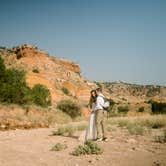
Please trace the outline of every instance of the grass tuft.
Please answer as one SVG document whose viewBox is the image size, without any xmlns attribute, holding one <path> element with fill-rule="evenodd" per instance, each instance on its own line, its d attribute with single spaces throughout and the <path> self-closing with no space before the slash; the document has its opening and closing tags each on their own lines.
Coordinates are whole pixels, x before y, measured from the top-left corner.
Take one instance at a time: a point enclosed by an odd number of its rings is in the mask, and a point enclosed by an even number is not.
<svg viewBox="0 0 166 166">
<path fill-rule="evenodd" d="M 86 129 L 88 127 L 85 125 L 81 125 L 75 126 L 69 125 L 67 126 L 59 127 L 57 130 L 52 132 L 52 135 L 56 135 L 69 136 L 73 136 L 76 131 L 81 131 Z"/>
<path fill-rule="evenodd" d="M 165 129 L 162 134 L 162 135 L 155 136 L 155 142 L 162 143 L 166 143 L 166 129 Z"/>
<path fill-rule="evenodd" d="M 58 143 L 56 144 L 52 147 L 51 151 L 59 151 L 63 150 L 67 148 L 67 145 L 65 144 Z"/>
<path fill-rule="evenodd" d="M 97 144 L 92 141 L 88 141 L 90 140 L 86 141 L 84 145 L 82 146 L 83 145 L 78 145 L 74 150 L 72 153 L 72 155 L 77 156 L 88 154 L 94 154 L 98 155 L 103 153 L 103 149 Z"/>
</svg>

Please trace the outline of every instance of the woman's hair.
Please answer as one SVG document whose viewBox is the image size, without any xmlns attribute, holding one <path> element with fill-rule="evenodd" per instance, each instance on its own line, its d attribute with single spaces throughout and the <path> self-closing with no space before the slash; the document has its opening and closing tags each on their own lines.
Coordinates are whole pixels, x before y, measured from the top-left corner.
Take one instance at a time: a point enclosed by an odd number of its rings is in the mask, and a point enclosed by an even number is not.
<svg viewBox="0 0 166 166">
<path fill-rule="evenodd" d="M 96 102 L 96 96 L 97 98 L 96 90 L 91 90 L 90 94 L 91 94 L 89 102 L 88 106 L 89 104 L 90 108 L 92 108 L 92 104 Z M 95 96 L 93 96 L 93 93 L 95 93 Z"/>
</svg>

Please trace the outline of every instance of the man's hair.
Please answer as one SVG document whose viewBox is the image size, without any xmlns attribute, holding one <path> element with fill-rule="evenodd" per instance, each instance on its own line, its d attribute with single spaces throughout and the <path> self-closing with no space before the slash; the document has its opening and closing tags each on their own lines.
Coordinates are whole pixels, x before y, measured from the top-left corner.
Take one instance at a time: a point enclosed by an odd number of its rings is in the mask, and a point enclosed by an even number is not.
<svg viewBox="0 0 166 166">
<path fill-rule="evenodd" d="M 96 91 L 98 92 L 102 92 L 102 89 L 101 88 L 97 88 Z"/>
</svg>

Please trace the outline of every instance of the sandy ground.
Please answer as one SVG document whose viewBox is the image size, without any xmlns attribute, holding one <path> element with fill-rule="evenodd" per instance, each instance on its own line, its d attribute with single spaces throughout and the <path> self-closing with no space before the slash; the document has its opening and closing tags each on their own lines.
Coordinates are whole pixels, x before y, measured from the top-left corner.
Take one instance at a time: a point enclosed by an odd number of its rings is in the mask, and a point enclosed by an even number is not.
<svg viewBox="0 0 166 166">
<path fill-rule="evenodd" d="M 22 130 L 0 131 L 0 166 L 90 166 L 153 166 L 166 166 L 166 144 L 162 144 L 152 141 L 152 137 L 144 136 L 133 136 L 124 131 L 120 129 L 117 129 L 108 133 L 109 142 L 101 142 L 97 143 L 104 149 L 103 155 L 88 155 L 77 157 L 70 154 L 77 145 L 82 143 L 78 140 L 78 136 L 82 133 L 76 133 L 75 137 L 54 136 L 50 136 L 52 132 L 56 128 L 45 128 L 43 129 Z M 67 144 L 68 148 L 64 150 L 56 152 L 49 150 L 58 142 Z"/>
</svg>

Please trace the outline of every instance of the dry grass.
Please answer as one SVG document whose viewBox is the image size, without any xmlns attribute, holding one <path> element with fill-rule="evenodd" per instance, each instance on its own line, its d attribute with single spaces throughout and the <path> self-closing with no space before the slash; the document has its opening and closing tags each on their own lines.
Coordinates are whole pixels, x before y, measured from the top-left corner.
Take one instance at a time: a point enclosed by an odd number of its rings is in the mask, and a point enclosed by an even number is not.
<svg viewBox="0 0 166 166">
<path fill-rule="evenodd" d="M 67 115 L 61 111 L 56 110 L 52 110 L 44 109 L 40 107 L 32 106 L 27 109 L 21 107 L 16 105 L 0 105 L 0 130 L 6 130 L 10 129 L 23 128 L 27 129 L 30 128 L 45 127 L 49 127 L 50 125 L 57 124 L 63 124 L 67 123 L 72 122 L 72 119 Z"/>
<path fill-rule="evenodd" d="M 59 151 L 63 150 L 67 148 L 67 145 L 66 144 L 58 143 L 54 145 L 51 149 L 51 151 Z"/>
<path fill-rule="evenodd" d="M 146 116 L 129 117 L 117 117 L 109 118 L 107 121 L 108 124 L 115 124 L 120 126 L 121 127 L 127 126 L 130 123 L 138 125 L 145 127 L 152 128 L 159 128 L 166 127 L 166 115 L 148 115 Z"/>
<path fill-rule="evenodd" d="M 73 136 L 76 131 L 81 131 L 86 129 L 87 127 L 87 125 L 82 125 L 84 124 L 80 125 L 74 125 L 76 126 L 72 125 L 66 125 L 58 128 L 57 130 L 52 132 L 52 135 L 56 135 L 69 136 Z"/>
<path fill-rule="evenodd" d="M 146 116 L 128 117 L 119 117 L 109 118 L 107 121 L 108 126 L 113 125 L 115 125 L 119 127 L 127 129 L 130 134 L 138 135 L 142 135 L 146 133 L 150 134 L 152 129 L 156 129 L 165 128 L 166 126 L 166 115 L 148 115 Z"/>
</svg>

